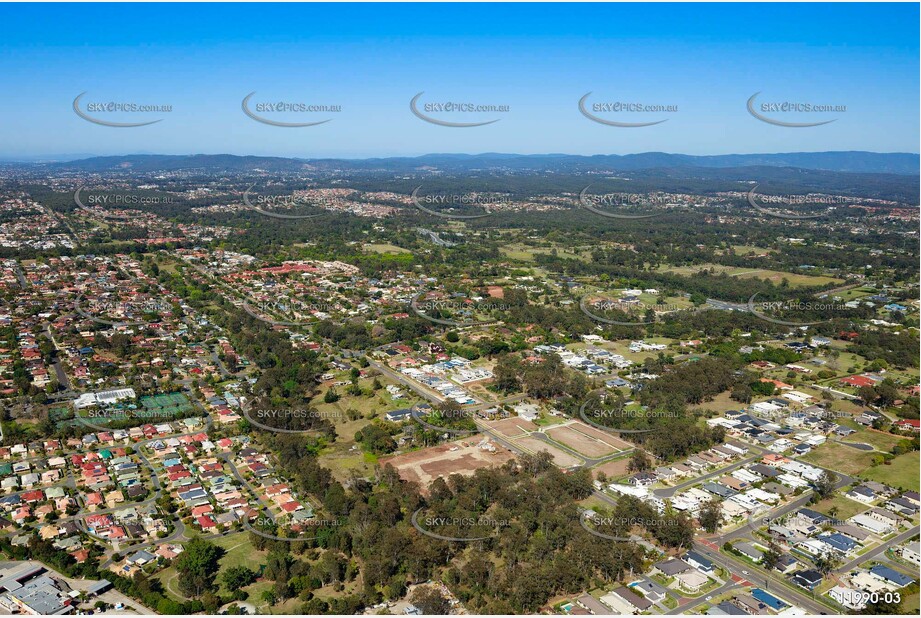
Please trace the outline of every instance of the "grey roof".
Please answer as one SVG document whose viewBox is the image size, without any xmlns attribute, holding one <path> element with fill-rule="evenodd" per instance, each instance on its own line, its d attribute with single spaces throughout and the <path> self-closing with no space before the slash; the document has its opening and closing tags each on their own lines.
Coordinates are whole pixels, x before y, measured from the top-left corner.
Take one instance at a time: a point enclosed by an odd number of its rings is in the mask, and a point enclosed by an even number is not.
<svg viewBox="0 0 921 618">
<path fill-rule="evenodd" d="M 624 586 L 621 586 L 613 591 L 613 593 L 619 596 L 635 607 L 641 610 L 645 610 L 651 607 L 654 603 L 636 594 Z"/>
<path fill-rule="evenodd" d="M 13 593 L 18 600 L 39 615 L 48 615 L 66 613 L 74 609 L 70 606 L 65 606 L 62 601 L 61 592 L 53 579 L 47 576 L 40 576 L 28 581 Z"/>
<path fill-rule="evenodd" d="M 726 615 L 748 615 L 746 612 L 739 608 L 735 605 L 727 601 L 725 601 L 716 606 L 716 607 L 723 611 Z"/>
<path fill-rule="evenodd" d="M 0 588 L 8 592 L 18 589 L 22 587 L 21 581 L 35 576 L 45 571 L 44 567 L 40 565 L 26 565 L 14 570 L 6 571 L 0 578 Z"/>
<path fill-rule="evenodd" d="M 649 579 L 645 579 L 632 586 L 639 589 L 647 596 L 651 593 L 657 596 L 665 596 L 667 592 L 666 588 L 655 582 Z"/>
<path fill-rule="evenodd" d="M 738 492 L 719 484 L 711 482 L 707 482 L 700 487 L 704 490 L 722 497 L 727 498 L 736 495 Z"/>
<path fill-rule="evenodd" d="M 763 555 L 763 552 L 756 547 L 751 543 L 744 541 L 742 541 L 737 543 L 733 546 L 736 550 L 750 557 L 756 558 L 760 559 Z"/>
<path fill-rule="evenodd" d="M 654 567 L 663 573 L 669 576 L 672 576 L 692 569 L 693 567 L 684 561 L 679 559 L 669 559 L 655 564 Z"/>
<path fill-rule="evenodd" d="M 127 560 L 128 562 L 133 564 L 140 561 L 149 562 L 155 560 L 156 556 L 144 550 L 140 550 L 130 556 Z"/>
<path fill-rule="evenodd" d="M 584 594 L 577 599 L 577 603 L 578 603 L 596 615 L 609 615 L 611 610 L 589 594 Z"/>
<path fill-rule="evenodd" d="M 103 579 L 93 584 L 87 589 L 87 593 L 91 595 L 95 594 L 99 594 L 107 590 L 113 586 L 107 579 Z"/>
</svg>

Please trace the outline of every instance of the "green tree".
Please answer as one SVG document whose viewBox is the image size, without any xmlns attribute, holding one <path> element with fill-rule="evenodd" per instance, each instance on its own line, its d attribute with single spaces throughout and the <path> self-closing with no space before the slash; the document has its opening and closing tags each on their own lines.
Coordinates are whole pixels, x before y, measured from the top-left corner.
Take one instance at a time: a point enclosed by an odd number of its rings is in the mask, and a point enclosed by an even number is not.
<svg viewBox="0 0 921 618">
<path fill-rule="evenodd" d="M 437 588 L 430 586 L 420 586 L 414 590 L 409 599 L 409 601 L 426 615 L 445 615 L 449 613 L 450 605 L 448 601 Z"/>
<path fill-rule="evenodd" d="M 248 567 L 240 565 L 230 567 L 221 574 L 221 578 L 226 588 L 231 591 L 235 591 L 255 582 L 256 578 L 256 573 Z"/>
<path fill-rule="evenodd" d="M 205 593 L 214 589 L 214 580 L 219 568 L 219 559 L 224 555 L 224 549 L 200 537 L 195 537 L 185 545 L 184 550 L 176 560 L 175 565 L 179 574 L 178 585 L 181 591 L 185 594 L 192 597 L 199 597 Z"/>
<path fill-rule="evenodd" d="M 708 533 L 713 533 L 719 528 L 722 517 L 722 504 L 720 500 L 715 499 L 710 500 L 701 507 L 698 518 L 701 525 Z"/>
</svg>

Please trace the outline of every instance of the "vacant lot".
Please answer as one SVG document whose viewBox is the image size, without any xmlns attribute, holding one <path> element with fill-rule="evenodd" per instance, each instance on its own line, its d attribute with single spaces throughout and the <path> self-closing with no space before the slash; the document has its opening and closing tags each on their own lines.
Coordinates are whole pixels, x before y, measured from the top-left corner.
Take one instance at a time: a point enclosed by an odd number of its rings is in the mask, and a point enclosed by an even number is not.
<svg viewBox="0 0 921 618">
<path fill-rule="evenodd" d="M 617 479 L 628 475 L 629 458 L 625 458 L 607 462 L 592 469 L 593 476 L 597 479 L 599 473 L 604 473 L 608 479 Z"/>
<path fill-rule="evenodd" d="M 555 245 L 552 247 L 538 247 L 526 245 L 519 243 L 512 243 L 499 249 L 506 256 L 512 260 L 527 262 L 535 262 L 535 255 L 546 255 L 551 254 L 554 249 L 561 255 L 567 257 L 577 259 L 581 261 L 589 261 L 591 258 L 590 248 L 580 247 L 572 247 L 561 245 Z"/>
<path fill-rule="evenodd" d="M 845 441 L 870 444 L 876 449 L 881 451 L 890 452 L 895 445 L 904 438 L 872 429 L 863 428 L 857 432 L 847 437 Z"/>
<path fill-rule="evenodd" d="M 519 436 L 538 430 L 538 425 L 522 418 L 514 417 L 486 423 L 490 428 L 507 437 Z"/>
<path fill-rule="evenodd" d="M 368 243 L 363 246 L 364 251 L 371 253 L 388 254 L 398 254 L 411 253 L 410 251 L 394 245 L 386 243 L 374 244 Z"/>
<path fill-rule="evenodd" d="M 615 453 L 628 447 L 624 441 L 612 436 L 578 421 L 561 427 L 554 427 L 546 430 L 545 433 L 554 440 L 561 443 L 570 448 L 589 457 L 601 457 Z"/>
<path fill-rule="evenodd" d="M 537 453 L 543 451 L 550 453 L 555 464 L 562 468 L 567 468 L 581 464 L 581 460 L 552 445 L 549 444 L 537 438 L 528 437 L 514 439 L 514 443 L 523 449 L 532 453 Z"/>
<path fill-rule="evenodd" d="M 821 501 L 810 508 L 820 513 L 844 520 L 863 512 L 867 509 L 867 505 L 840 495 Z M 831 514 L 834 509 L 834 515 Z"/>
<path fill-rule="evenodd" d="M 220 560 L 221 572 L 233 566 L 245 566 L 259 573 L 265 563 L 266 551 L 257 551 L 252 545 L 247 532 L 237 532 L 219 538 L 211 539 L 211 542 L 223 548 L 226 553 Z M 179 576 L 177 570 L 171 566 L 155 575 L 154 578 L 162 582 L 165 591 L 169 597 L 179 601 L 187 600 L 179 589 L 177 580 Z M 248 601 L 256 605 L 264 611 L 265 605 L 260 596 L 262 590 L 271 588 L 271 583 L 258 581 L 242 589 L 250 593 Z M 219 573 L 217 580 L 221 594 L 229 594 L 224 587 Z"/>
<path fill-rule="evenodd" d="M 905 490 L 912 489 L 916 491 L 921 481 L 921 475 L 919 475 L 919 463 L 921 463 L 921 455 L 918 451 L 901 455 L 892 460 L 891 465 L 881 465 L 867 469 L 860 477 L 884 483 L 896 488 L 900 488 Z"/>
<path fill-rule="evenodd" d="M 711 264 L 675 267 L 664 266 L 661 270 L 687 276 L 695 274 L 704 270 L 712 270 L 717 273 L 725 272 L 730 276 L 742 278 L 755 278 L 769 281 L 778 285 L 786 278 L 791 287 L 805 287 L 826 285 L 830 283 L 842 283 L 843 280 L 830 277 L 809 275 L 762 269 L 743 268 Z"/>
<path fill-rule="evenodd" d="M 480 435 L 475 435 L 467 438 L 404 454 L 379 459 L 380 466 L 391 464 L 403 479 L 419 483 L 421 488 L 426 489 L 436 478 L 448 476 L 452 474 L 471 475 L 478 469 L 500 465 L 509 460 L 515 458 L 513 454 L 501 446 L 492 442 L 496 449 L 494 454 L 476 446 L 484 437 Z"/>
<path fill-rule="evenodd" d="M 838 443 L 827 442 L 801 458 L 805 461 L 814 463 L 820 466 L 852 475 L 859 474 L 870 466 L 873 456 L 873 451 L 863 451 Z"/>
</svg>

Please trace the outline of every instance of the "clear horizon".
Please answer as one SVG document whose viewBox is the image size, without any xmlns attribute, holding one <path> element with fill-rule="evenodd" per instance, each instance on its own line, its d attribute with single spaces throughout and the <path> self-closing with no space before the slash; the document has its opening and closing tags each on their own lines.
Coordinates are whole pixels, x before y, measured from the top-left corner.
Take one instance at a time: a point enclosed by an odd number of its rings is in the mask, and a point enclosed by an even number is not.
<svg viewBox="0 0 921 618">
<path fill-rule="evenodd" d="M 439 156 L 460 156 L 477 157 L 494 155 L 527 157 L 556 156 L 588 157 L 595 156 L 616 156 L 625 157 L 649 154 L 659 154 L 679 156 L 711 157 L 730 156 L 760 156 L 841 153 L 862 153 L 882 155 L 906 155 L 921 156 L 920 152 L 879 152 L 875 151 L 841 150 L 839 151 L 810 151 L 733 153 L 692 155 L 688 153 L 653 151 L 618 154 L 614 153 L 598 153 L 591 155 L 558 152 L 552 153 L 533 153 L 491 152 L 474 153 L 454 152 L 433 152 L 429 153 L 385 156 L 353 157 L 317 157 L 289 155 L 218 152 L 211 153 L 199 152 L 175 153 L 132 152 L 122 153 L 39 155 L 27 158 L 0 157 L 0 162 L 14 163 L 66 162 L 94 158 L 146 156 L 177 156 L 232 156 L 241 157 L 254 156 L 259 157 L 312 160 L 335 159 L 360 161 L 374 159 L 409 158 L 419 158 Z"/>
<path fill-rule="evenodd" d="M 481 153 L 615 155 L 661 152 L 702 156 L 733 154 L 858 151 L 917 154 L 920 149 L 918 4 L 853 4 L 649 5 L 610 4 L 414 5 L 174 5 L 2 5 L 0 17 L 7 26 L 0 47 L 0 66 L 6 85 L 0 122 L 0 158 L 5 161 L 156 153 L 257 155 L 313 159 L 411 157 L 437 153 Z M 170 106 L 170 111 L 110 113 L 103 109 L 108 102 Z M 494 112 L 443 113 L 436 108 L 442 102 L 489 106 Z M 836 112 L 801 113 L 776 109 L 782 103 L 830 105 Z M 327 106 L 324 112 L 265 112 L 274 103 Z M 661 111 L 611 111 L 611 103 L 652 105 Z M 160 121 L 143 127 L 117 128 L 95 122 Z M 438 126 L 444 122 L 493 122 L 475 127 Z M 328 123 L 299 127 L 272 126 L 271 122 Z M 770 122 L 818 123 L 822 126 L 788 127 Z M 759 92 L 751 106 L 769 121 L 757 119 L 746 105 Z M 603 120 L 649 126 L 606 126 Z M 95 120 L 81 119 L 74 106 Z M 415 109 L 409 102 L 422 92 Z"/>
</svg>

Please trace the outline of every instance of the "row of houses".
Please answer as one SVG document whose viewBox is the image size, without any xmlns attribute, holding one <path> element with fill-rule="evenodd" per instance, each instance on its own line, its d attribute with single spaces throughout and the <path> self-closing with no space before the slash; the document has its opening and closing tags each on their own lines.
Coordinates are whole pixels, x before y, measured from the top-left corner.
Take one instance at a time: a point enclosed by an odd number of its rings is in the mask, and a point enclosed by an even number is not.
<svg viewBox="0 0 921 618">
<path fill-rule="evenodd" d="M 687 458 L 677 463 L 658 467 L 652 470 L 638 473 L 630 477 L 630 484 L 646 487 L 658 483 L 668 483 L 701 475 L 713 469 L 723 467 L 732 461 L 747 454 L 750 448 L 739 441 L 730 440 Z"/>
</svg>

